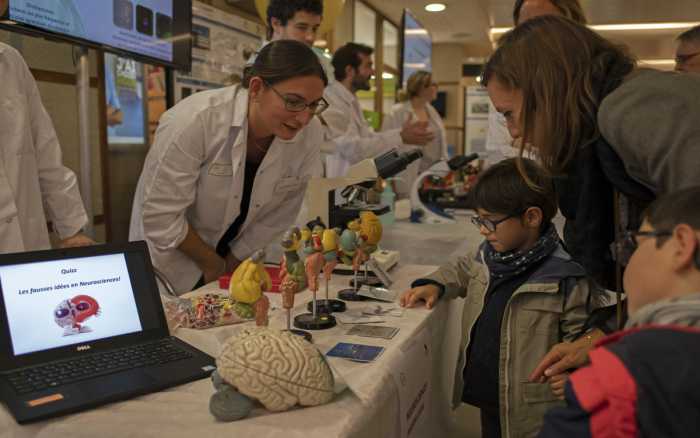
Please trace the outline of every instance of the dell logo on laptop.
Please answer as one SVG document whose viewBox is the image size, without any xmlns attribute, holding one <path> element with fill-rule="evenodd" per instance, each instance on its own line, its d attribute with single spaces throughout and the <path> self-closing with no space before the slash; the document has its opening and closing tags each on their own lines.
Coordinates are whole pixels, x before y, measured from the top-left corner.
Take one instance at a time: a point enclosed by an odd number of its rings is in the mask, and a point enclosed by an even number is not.
<svg viewBox="0 0 700 438">
<path fill-rule="evenodd" d="M 92 346 L 85 344 L 87 345 L 80 345 L 76 347 L 76 350 L 79 351 L 86 351 L 90 349 L 91 347 Z"/>
</svg>

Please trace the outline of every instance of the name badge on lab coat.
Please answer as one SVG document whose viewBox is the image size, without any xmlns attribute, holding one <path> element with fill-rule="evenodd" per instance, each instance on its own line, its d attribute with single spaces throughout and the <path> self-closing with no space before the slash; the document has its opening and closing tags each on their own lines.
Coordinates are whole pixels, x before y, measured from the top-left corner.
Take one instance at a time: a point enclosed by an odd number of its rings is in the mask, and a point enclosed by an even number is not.
<svg viewBox="0 0 700 438">
<path fill-rule="evenodd" d="M 233 172 L 232 165 L 224 163 L 213 163 L 210 167 L 209 171 L 209 175 L 218 176 L 232 176 Z"/>
<path fill-rule="evenodd" d="M 296 191 L 300 190 L 302 186 L 307 180 L 297 177 L 287 177 L 285 178 L 281 178 L 277 183 L 275 187 L 275 192 L 285 192 Z"/>
</svg>

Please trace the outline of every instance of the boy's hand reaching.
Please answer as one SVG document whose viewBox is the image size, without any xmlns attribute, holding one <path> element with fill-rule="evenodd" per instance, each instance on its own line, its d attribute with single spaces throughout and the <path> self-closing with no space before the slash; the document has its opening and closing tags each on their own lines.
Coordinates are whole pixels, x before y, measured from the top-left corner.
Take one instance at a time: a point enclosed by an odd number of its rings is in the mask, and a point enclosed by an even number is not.
<svg viewBox="0 0 700 438">
<path fill-rule="evenodd" d="M 569 373 L 566 372 L 559 374 L 549 377 L 549 384 L 553 394 L 559 399 L 564 400 L 564 391 L 565 385 L 569 377 Z"/>
<path fill-rule="evenodd" d="M 439 288 L 435 285 L 430 284 L 428 285 L 419 286 L 405 291 L 400 298 L 400 306 L 405 307 L 412 308 L 421 300 L 425 301 L 426 305 L 426 308 L 430 309 L 433 307 L 439 296 Z"/>
</svg>

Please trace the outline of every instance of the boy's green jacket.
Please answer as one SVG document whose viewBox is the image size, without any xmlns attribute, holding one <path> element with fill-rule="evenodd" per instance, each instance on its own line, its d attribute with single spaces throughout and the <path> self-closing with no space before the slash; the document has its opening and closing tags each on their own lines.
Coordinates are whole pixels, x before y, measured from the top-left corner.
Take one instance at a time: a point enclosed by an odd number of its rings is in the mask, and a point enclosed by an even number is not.
<svg viewBox="0 0 700 438">
<path fill-rule="evenodd" d="M 535 436 L 541 427 L 545 411 L 561 403 L 552 393 L 549 384 L 531 383 L 528 378 L 530 374 L 554 345 L 563 341 L 572 341 L 579 335 L 590 311 L 609 303 L 609 295 L 590 284 L 582 267 L 572 259 L 560 245 L 512 295 L 506 307 L 501 325 L 499 371 L 499 397 L 501 429 L 503 438 L 518 438 Z M 445 297 L 451 298 L 464 297 L 465 301 L 462 320 L 462 333 L 459 357 L 456 370 L 453 397 L 453 407 L 460 405 L 463 391 L 463 371 L 472 329 L 483 308 L 490 276 L 486 265 L 483 260 L 483 252 L 479 251 L 476 255 L 463 256 L 443 266 L 426 278 L 444 286 Z"/>
</svg>

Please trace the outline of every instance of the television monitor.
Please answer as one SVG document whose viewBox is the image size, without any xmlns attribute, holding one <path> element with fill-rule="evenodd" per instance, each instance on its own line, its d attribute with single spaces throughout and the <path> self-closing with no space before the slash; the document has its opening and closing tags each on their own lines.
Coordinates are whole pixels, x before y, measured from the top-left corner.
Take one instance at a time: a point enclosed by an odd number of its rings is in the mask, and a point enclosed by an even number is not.
<svg viewBox="0 0 700 438">
<path fill-rule="evenodd" d="M 151 63 L 166 65 L 189 71 L 191 62 L 191 0 L 9 0 L 9 5 L 0 20 L 0 26 L 6 29 L 61 39 L 77 44 L 106 50 Z"/>
<path fill-rule="evenodd" d="M 438 113 L 443 119 L 446 118 L 447 104 L 447 93 L 444 91 L 438 91 L 436 99 L 431 103 Z"/>
<path fill-rule="evenodd" d="M 414 72 L 419 70 L 432 71 L 431 57 L 432 55 L 432 39 L 428 31 L 416 18 L 408 9 L 404 9 L 402 21 L 401 46 L 401 87 L 405 88 L 407 80 Z"/>
</svg>

